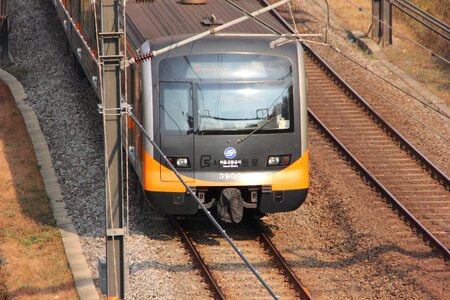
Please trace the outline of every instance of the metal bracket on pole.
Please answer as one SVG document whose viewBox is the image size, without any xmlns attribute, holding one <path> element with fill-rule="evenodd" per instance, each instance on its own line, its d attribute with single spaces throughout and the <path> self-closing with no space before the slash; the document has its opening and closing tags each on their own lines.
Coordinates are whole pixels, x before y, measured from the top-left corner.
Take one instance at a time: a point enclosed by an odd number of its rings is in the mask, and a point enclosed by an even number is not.
<svg viewBox="0 0 450 300">
<path fill-rule="evenodd" d="M 391 45 L 392 43 L 392 5 L 391 0 L 372 0 L 372 37 L 377 43 L 381 43 L 382 46 Z"/>
</svg>

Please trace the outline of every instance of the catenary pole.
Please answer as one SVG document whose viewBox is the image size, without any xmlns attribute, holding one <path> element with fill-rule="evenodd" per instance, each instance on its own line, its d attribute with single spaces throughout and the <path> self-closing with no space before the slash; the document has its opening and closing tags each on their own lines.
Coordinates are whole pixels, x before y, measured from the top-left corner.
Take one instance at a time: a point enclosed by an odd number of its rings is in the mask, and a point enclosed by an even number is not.
<svg viewBox="0 0 450 300">
<path fill-rule="evenodd" d="M 108 299 L 125 299 L 126 285 L 124 247 L 124 211 L 122 177 L 123 172 L 122 153 L 122 144 L 120 131 L 121 127 L 120 100 L 121 87 L 120 74 L 120 67 L 123 60 L 123 56 L 120 51 L 120 40 L 123 36 L 119 26 L 119 2 L 115 0 L 101 0 L 100 30 L 98 34 L 100 45 L 100 54 L 99 58 L 101 66 L 102 101 L 104 128 L 105 172 L 106 220 L 106 245 L 107 295 Z"/>
</svg>

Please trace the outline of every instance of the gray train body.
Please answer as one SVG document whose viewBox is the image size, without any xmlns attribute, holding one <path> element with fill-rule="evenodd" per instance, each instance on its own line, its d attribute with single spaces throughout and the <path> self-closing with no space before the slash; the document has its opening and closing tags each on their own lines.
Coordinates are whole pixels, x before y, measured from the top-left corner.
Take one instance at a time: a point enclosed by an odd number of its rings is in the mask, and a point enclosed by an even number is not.
<svg viewBox="0 0 450 300">
<path fill-rule="evenodd" d="M 177 168 L 185 180 L 207 207 L 217 206 L 223 219 L 236 222 L 244 207 L 265 213 L 295 210 L 304 202 L 309 187 L 307 131 L 306 77 L 302 46 L 297 42 L 289 42 L 271 49 L 271 42 L 280 38 L 256 22 L 249 20 L 230 28 L 226 32 L 209 36 L 175 49 L 149 60 L 126 68 L 122 74 L 122 91 L 128 90 L 127 99 L 139 121 Z M 205 14 L 213 14 L 226 22 L 241 16 L 240 12 L 220 0 L 210 1 L 205 5 L 188 6 L 172 1 L 127 4 L 127 42 L 122 46 L 128 57 L 159 49 L 211 28 L 203 23 Z M 132 121 L 123 120 L 122 135 L 127 138 L 130 159 L 149 203 L 162 213 L 184 215 L 198 213 L 197 204 Z M 85 11 L 74 0 L 60 1 L 54 0 L 55 5 L 74 54 L 96 92 L 100 95 L 96 38 L 92 32 L 94 23 L 88 14 L 99 8 L 91 6 Z M 288 32 L 276 14 L 267 13 L 260 18 L 279 31 Z M 250 12 L 265 6 L 258 1 L 239 1 Z M 72 14 L 83 12 L 78 18 Z"/>
</svg>

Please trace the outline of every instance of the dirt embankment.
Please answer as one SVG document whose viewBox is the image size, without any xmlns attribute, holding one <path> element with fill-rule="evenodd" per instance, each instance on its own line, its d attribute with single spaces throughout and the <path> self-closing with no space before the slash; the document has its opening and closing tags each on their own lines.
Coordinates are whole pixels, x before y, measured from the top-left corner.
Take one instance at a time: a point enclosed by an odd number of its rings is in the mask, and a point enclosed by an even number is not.
<svg viewBox="0 0 450 300">
<path fill-rule="evenodd" d="M 58 228 L 56 227 L 54 218 L 39 170 L 41 166 L 37 164 L 32 144 L 27 131 L 21 114 L 17 107 L 8 87 L 0 81 L 0 220 L 0 299 L 76 299 L 77 295 L 70 270 L 65 255 Z"/>
</svg>

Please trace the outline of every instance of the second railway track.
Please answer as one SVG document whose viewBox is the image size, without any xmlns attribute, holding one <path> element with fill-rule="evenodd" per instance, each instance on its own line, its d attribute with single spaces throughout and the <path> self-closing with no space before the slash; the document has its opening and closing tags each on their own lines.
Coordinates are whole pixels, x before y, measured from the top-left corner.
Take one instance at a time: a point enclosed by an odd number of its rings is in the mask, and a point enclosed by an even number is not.
<svg viewBox="0 0 450 300">
<path fill-rule="evenodd" d="M 390 200 L 393 204 L 412 225 L 448 259 L 450 258 L 450 221 L 450 182 L 448 176 L 425 157 L 394 128 L 386 121 L 355 91 L 309 46 L 304 44 L 306 54 L 305 59 L 308 87 L 308 105 L 309 115 L 317 126 L 327 133 L 334 143 L 338 144 L 359 167 L 382 194 Z M 290 24 L 279 15 L 285 25 L 291 32 L 295 33 Z"/>
<path fill-rule="evenodd" d="M 450 202 L 448 177 L 437 169 L 431 162 L 417 154 L 411 145 L 406 142 L 387 123 L 368 108 L 363 99 L 359 97 L 326 66 L 315 55 L 306 56 L 308 80 L 308 99 L 311 118 L 322 126 L 338 139 L 365 168 L 369 172 L 374 176 L 399 203 L 409 211 L 408 218 L 413 223 L 418 220 L 416 227 L 423 225 L 422 233 L 431 232 L 429 239 L 449 258 L 450 239 L 449 234 Z"/>
</svg>

